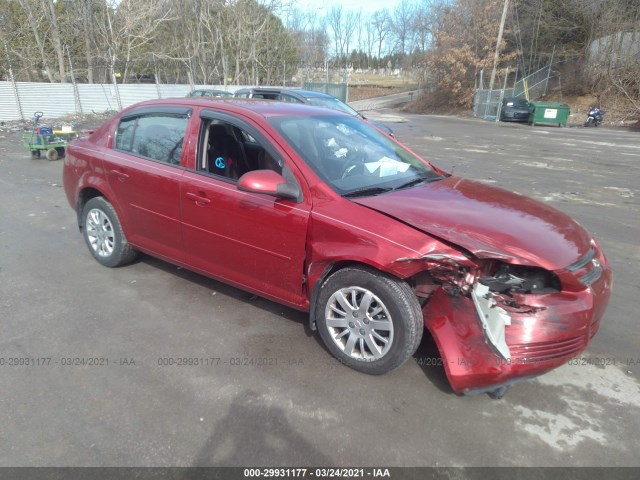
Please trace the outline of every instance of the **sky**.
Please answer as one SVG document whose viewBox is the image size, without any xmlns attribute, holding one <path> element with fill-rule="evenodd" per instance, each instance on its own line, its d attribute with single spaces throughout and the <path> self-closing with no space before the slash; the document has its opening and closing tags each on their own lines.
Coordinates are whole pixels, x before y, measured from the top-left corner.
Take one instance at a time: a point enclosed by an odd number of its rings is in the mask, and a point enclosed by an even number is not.
<svg viewBox="0 0 640 480">
<path fill-rule="evenodd" d="M 362 10 L 363 13 L 371 13 L 381 9 L 386 8 L 391 12 L 400 2 L 400 0 L 351 0 L 347 2 L 338 0 L 294 0 L 292 5 L 302 10 L 316 10 L 320 16 L 325 15 L 333 6 L 342 6 L 343 10 L 348 10 L 355 11 Z"/>
</svg>

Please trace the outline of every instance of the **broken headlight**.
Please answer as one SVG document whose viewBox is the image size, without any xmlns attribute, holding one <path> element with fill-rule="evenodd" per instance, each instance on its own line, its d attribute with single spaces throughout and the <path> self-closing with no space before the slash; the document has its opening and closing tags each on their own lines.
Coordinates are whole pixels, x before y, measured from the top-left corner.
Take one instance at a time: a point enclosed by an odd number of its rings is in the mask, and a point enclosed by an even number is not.
<svg viewBox="0 0 640 480">
<path fill-rule="evenodd" d="M 480 277 L 479 282 L 488 287 L 491 292 L 498 293 L 512 293 L 535 294 L 548 293 L 560 291 L 561 288 L 559 279 L 555 274 L 541 268 L 506 264 L 500 264 L 493 275 Z"/>
</svg>

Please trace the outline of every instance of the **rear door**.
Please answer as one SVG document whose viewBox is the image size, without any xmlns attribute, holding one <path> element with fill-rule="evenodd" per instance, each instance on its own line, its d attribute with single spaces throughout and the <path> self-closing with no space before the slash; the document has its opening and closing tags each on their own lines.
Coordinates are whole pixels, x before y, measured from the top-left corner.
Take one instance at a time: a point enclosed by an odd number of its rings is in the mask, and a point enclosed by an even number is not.
<svg viewBox="0 0 640 480">
<path fill-rule="evenodd" d="M 182 197 L 183 230 L 187 264 L 213 276 L 273 299 L 296 306 L 304 303 L 303 288 L 305 244 L 311 206 L 308 193 L 299 203 L 270 196 L 239 191 L 237 187 L 237 179 L 226 176 L 212 162 L 229 161 L 245 166 L 240 175 L 250 170 L 269 168 L 282 174 L 305 190 L 304 180 L 282 152 L 271 143 L 267 134 L 257 126 L 226 114 L 204 110 L 201 115 L 200 139 L 195 169 L 187 170 L 182 179 Z M 224 131 L 238 141 L 252 143 L 250 151 L 240 146 L 235 151 L 244 158 L 222 158 L 207 146 L 216 142 L 208 136 Z"/>
<path fill-rule="evenodd" d="M 180 212 L 180 180 L 185 171 L 181 164 L 183 143 L 191 110 L 187 108 L 165 106 L 161 107 L 147 107 L 132 111 L 121 119 L 113 143 L 113 148 L 104 158 L 105 173 L 119 205 L 129 240 L 135 246 L 160 256 L 175 260 L 182 259 L 182 246 Z"/>
</svg>

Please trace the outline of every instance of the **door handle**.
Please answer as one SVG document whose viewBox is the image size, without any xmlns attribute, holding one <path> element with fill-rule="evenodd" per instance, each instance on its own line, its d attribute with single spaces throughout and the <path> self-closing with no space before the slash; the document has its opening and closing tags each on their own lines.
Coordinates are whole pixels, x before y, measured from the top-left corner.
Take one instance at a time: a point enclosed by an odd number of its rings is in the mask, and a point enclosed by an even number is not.
<svg viewBox="0 0 640 480">
<path fill-rule="evenodd" d="M 187 198 L 193 201 L 197 204 L 200 205 L 205 205 L 210 203 L 209 199 L 203 196 L 201 196 L 191 192 L 187 192 L 186 195 Z"/>
<path fill-rule="evenodd" d="M 121 171 L 116 169 L 113 169 L 109 171 L 111 173 L 117 177 L 121 182 L 123 182 L 129 178 L 129 175 Z"/>
</svg>

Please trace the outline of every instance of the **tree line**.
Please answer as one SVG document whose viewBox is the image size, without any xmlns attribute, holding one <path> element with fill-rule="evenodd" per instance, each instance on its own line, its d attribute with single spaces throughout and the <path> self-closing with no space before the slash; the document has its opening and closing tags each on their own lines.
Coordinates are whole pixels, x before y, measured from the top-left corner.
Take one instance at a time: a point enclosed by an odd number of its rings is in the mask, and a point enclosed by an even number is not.
<svg viewBox="0 0 640 480">
<path fill-rule="evenodd" d="M 287 82 L 298 73 L 351 68 L 374 69 L 407 69 L 418 56 L 429 48 L 440 3 L 414 0 L 404 0 L 392 10 L 383 9 L 369 15 L 335 6 L 322 15 L 295 8 L 274 0 L 0 0 L 0 40 L 3 48 L 0 75 L 7 79 L 10 70 L 16 80 L 32 81 L 105 83 L 110 81 L 127 82 L 156 78 L 166 82 L 213 84 L 238 83 L 242 84 Z"/>
<path fill-rule="evenodd" d="M 594 94 L 599 102 L 611 104 L 615 96 L 619 100 L 628 117 L 640 118 L 640 2 L 636 0 L 512 0 L 508 2 L 502 40 L 496 49 L 497 35 L 505 0 L 453 0 L 439 5 L 438 21 L 434 23 L 430 48 L 422 55 L 424 81 L 435 91 L 431 102 L 451 106 L 470 107 L 475 89 L 480 85 L 479 72 L 489 73 L 496 67 L 501 79 L 513 83 L 514 77 L 505 78 L 507 72 L 522 78 L 549 64 L 556 84 L 567 94 Z M 498 62 L 493 62 L 497 50 Z"/>
<path fill-rule="evenodd" d="M 0 74 L 5 79 L 11 72 L 16 80 L 32 81 L 105 83 L 138 81 L 152 78 L 167 83 L 213 84 L 270 82 L 274 78 L 286 78 L 296 71 L 298 62 L 294 37 L 274 13 L 275 5 L 248 0 L 51 0 L 0 0 L 0 39 L 3 50 Z"/>
<path fill-rule="evenodd" d="M 155 81 L 166 83 L 215 84 L 282 84 L 320 77 L 325 79 L 331 69 L 346 78 L 354 70 L 393 74 L 403 73 L 417 76 L 447 104 L 468 106 L 478 81 L 478 72 L 493 69 L 497 34 L 505 0 L 402 0 L 393 7 L 367 13 L 338 6 L 311 12 L 272 0 L 0 0 L 0 78 L 27 81 L 76 82 L 114 82 Z M 636 0 L 510 0 L 496 66 L 499 76 L 507 70 L 522 77 L 553 61 L 559 76 L 563 66 L 573 75 L 571 88 L 584 91 L 616 93 L 640 110 L 640 2 Z"/>
</svg>

